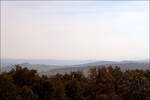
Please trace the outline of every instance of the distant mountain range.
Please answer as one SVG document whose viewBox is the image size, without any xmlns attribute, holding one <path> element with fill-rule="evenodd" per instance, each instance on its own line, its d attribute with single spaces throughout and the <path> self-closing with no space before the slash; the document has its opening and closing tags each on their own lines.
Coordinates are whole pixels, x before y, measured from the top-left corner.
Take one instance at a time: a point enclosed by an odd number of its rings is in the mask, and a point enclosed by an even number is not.
<svg viewBox="0 0 150 100">
<path fill-rule="evenodd" d="M 1 59 L 1 63 L 18 64 L 26 63 L 33 64 L 37 64 L 52 65 L 62 65 L 60 66 L 65 65 L 72 65 L 81 64 L 94 62 L 97 61 L 92 59 L 86 60 L 61 60 L 47 59 Z"/>
<path fill-rule="evenodd" d="M 106 67 L 111 65 L 112 67 L 119 66 L 122 70 L 133 69 L 150 69 L 149 59 L 139 60 L 129 61 L 131 60 L 117 61 L 106 61 L 88 60 L 83 61 L 77 60 L 45 60 L 37 60 L 19 59 L 1 59 L 1 72 L 8 71 L 15 67 L 13 66 L 17 64 L 18 64 L 22 66 L 23 67 L 28 67 L 30 69 L 34 69 L 38 70 L 39 73 L 42 74 L 52 75 L 58 73 L 65 73 L 73 71 L 84 71 L 82 72 L 87 73 L 90 68 L 94 66 L 97 67 L 104 65 L 106 66 Z"/>
</svg>

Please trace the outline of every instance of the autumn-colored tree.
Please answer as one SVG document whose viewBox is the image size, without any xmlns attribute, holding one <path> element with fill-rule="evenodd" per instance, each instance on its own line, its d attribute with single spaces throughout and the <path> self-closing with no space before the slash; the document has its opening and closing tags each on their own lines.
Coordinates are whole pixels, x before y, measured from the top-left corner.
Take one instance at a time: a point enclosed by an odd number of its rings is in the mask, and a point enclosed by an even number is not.
<svg viewBox="0 0 150 100">
<path fill-rule="evenodd" d="M 18 94 L 18 92 L 17 88 L 15 84 L 13 84 L 13 80 L 11 76 L 7 74 L 4 73 L 0 75 L 0 99 L 3 100 L 21 100 L 21 98 Z"/>
<path fill-rule="evenodd" d="M 30 85 L 32 85 L 33 81 L 34 82 L 37 72 L 36 70 L 30 70 L 25 67 L 25 68 L 20 67 L 22 66 L 16 65 L 17 66 L 8 73 L 8 74 L 12 76 L 13 79 L 15 84 L 19 86 Z"/>
<path fill-rule="evenodd" d="M 58 75 L 57 77 L 53 76 L 55 77 L 51 77 L 50 80 L 51 82 L 52 80 L 52 84 L 54 88 L 54 92 L 53 95 L 54 93 L 53 98 L 55 100 L 65 100 L 68 98 L 66 96 L 64 84 L 62 82 L 58 77 L 57 79 Z M 59 77 L 60 77 L 61 76 L 59 76 Z"/>
<path fill-rule="evenodd" d="M 107 67 L 103 66 L 98 67 L 94 67 L 90 69 L 88 75 L 84 75 L 83 73 L 78 71 L 62 74 L 57 74 L 49 77 L 45 75 L 39 76 L 36 70 L 29 70 L 28 68 L 19 66 L 17 64 L 15 68 L 8 72 L 0 73 L 0 100 L 150 100 L 150 70 L 138 70 L 140 69 L 133 70 L 129 70 L 123 71 L 118 67 L 113 68 L 112 66 Z"/>
<path fill-rule="evenodd" d="M 123 73 L 120 68 L 121 67 L 116 66 L 115 68 L 111 68 L 113 67 L 111 66 L 108 67 L 108 72 L 112 75 L 115 81 L 115 91 L 118 91 L 118 84 L 121 80 L 123 75 Z"/>
<path fill-rule="evenodd" d="M 66 73 L 63 77 L 62 80 L 63 81 L 66 93 L 66 97 L 67 96 L 69 100 L 85 100 L 85 96 L 84 98 L 83 94 L 85 90 L 84 87 L 85 89 L 85 84 L 87 81 L 86 77 L 84 76 L 82 72 L 76 71 L 78 72 L 72 72 L 69 74 Z"/>
<path fill-rule="evenodd" d="M 70 80 L 65 84 L 66 94 L 69 100 L 85 100 L 83 99 L 84 97 L 83 96 L 82 87 L 81 87 L 79 82 L 75 80 Z"/>
<path fill-rule="evenodd" d="M 54 89 L 54 88 L 51 82 L 49 81 L 51 80 L 47 80 L 41 79 L 36 82 L 32 84 L 32 88 L 33 92 L 37 95 L 38 100 L 52 100 Z"/>
<path fill-rule="evenodd" d="M 118 87 L 118 91 L 117 91 L 122 98 L 122 100 L 149 100 L 150 98 L 150 81 L 147 79 L 143 77 L 142 76 L 141 72 L 139 70 L 137 71 L 138 70 L 133 71 L 127 70 L 128 71 L 124 72 L 124 76 L 123 76 L 121 81 L 119 82 Z"/>
<path fill-rule="evenodd" d="M 93 99 L 94 100 L 114 100 L 110 97 L 113 95 L 117 95 L 115 94 L 114 85 L 114 78 L 112 76 L 107 70 L 104 66 L 101 66 L 103 67 L 97 68 L 96 67 L 89 70 L 89 89 L 86 91 L 88 91 L 87 94 L 87 99 L 89 100 Z M 91 95 L 88 95 L 89 94 Z"/>
<path fill-rule="evenodd" d="M 22 89 L 21 87 L 19 93 L 22 99 L 20 100 L 39 100 L 37 99 L 37 95 L 35 95 L 31 89 L 27 86 L 23 86 Z"/>
</svg>

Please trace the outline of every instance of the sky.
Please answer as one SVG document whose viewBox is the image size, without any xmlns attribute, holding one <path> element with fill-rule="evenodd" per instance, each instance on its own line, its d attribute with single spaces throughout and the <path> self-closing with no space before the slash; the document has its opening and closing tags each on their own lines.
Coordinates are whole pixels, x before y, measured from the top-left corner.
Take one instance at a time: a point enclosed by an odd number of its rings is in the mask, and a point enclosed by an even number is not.
<svg viewBox="0 0 150 100">
<path fill-rule="evenodd" d="M 1 58 L 30 59 L 49 59 L 68 60 L 72 60 L 76 59 L 81 60 L 93 59 L 102 60 L 117 60 L 142 59 L 149 58 L 149 1 L 1 1 Z"/>
</svg>

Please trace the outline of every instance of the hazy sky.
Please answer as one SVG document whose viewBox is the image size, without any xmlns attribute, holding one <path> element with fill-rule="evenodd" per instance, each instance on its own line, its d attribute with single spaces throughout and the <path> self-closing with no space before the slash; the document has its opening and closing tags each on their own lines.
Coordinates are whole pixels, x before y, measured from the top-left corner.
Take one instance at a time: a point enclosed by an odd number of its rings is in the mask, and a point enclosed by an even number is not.
<svg viewBox="0 0 150 100">
<path fill-rule="evenodd" d="M 87 59 L 110 60 L 138 59 L 149 58 L 149 2 L 147 1 L 83 1 L 61 1 L 50 1 L 52 2 L 44 1 L 20 1 L 22 2 L 14 1 L 1 1 L 1 58 L 15 58 L 38 59 Z"/>
</svg>

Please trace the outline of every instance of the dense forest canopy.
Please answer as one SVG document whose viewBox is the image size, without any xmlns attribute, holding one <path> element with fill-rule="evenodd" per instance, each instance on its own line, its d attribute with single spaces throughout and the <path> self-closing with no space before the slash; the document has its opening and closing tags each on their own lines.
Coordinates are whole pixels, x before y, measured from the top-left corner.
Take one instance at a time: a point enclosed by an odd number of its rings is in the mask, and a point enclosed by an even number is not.
<svg viewBox="0 0 150 100">
<path fill-rule="evenodd" d="M 18 65 L 17 64 L 15 68 L 8 72 L 4 72 L 0 74 L 0 99 L 3 100 L 150 100 L 150 70 L 131 70 L 121 71 L 119 67 L 114 68 L 110 66 L 110 67 L 101 66 L 97 68 L 95 67 L 91 68 L 88 72 L 88 76 L 85 76 L 82 72 L 78 71 L 64 74 L 59 74 L 59 73 L 50 77 L 43 75 L 42 76 L 38 75 L 37 71 L 32 69 L 32 70 L 27 69 L 29 68 L 22 68 L 22 67 Z"/>
</svg>

